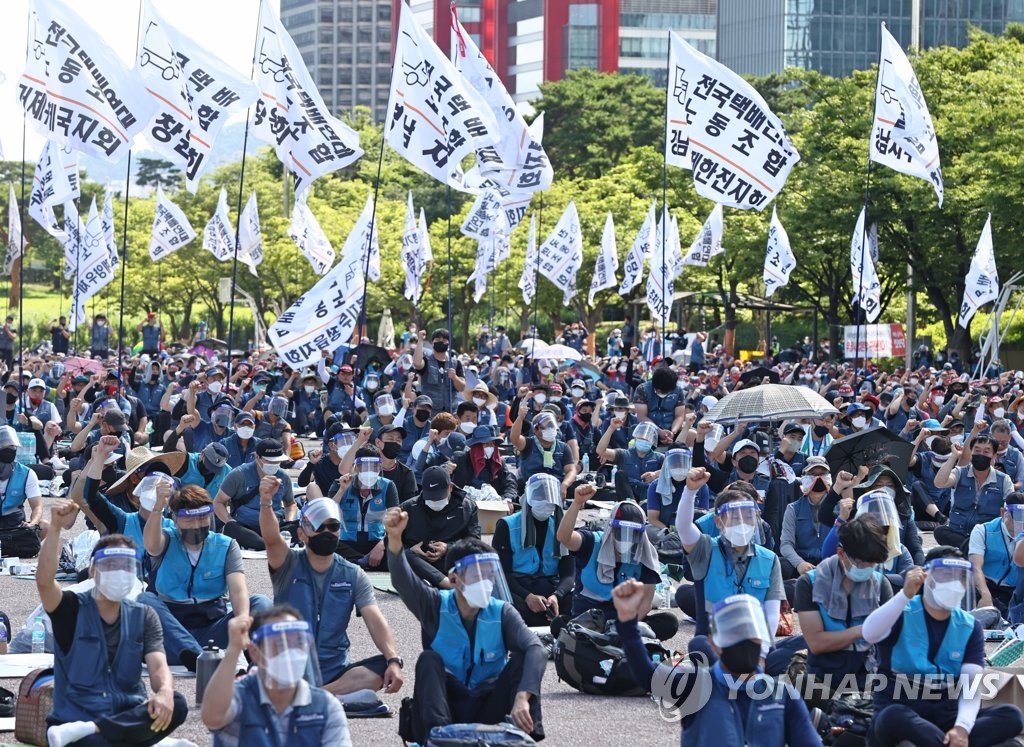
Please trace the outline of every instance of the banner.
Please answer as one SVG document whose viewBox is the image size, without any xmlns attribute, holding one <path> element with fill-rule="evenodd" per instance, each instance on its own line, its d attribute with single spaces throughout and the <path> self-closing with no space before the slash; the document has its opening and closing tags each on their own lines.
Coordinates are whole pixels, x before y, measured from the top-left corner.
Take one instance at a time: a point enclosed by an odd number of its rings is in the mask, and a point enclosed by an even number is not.
<svg viewBox="0 0 1024 747">
<path fill-rule="evenodd" d="M 852 238 L 851 245 L 850 263 L 853 286 L 853 303 L 860 305 L 868 322 L 873 322 L 879 317 L 881 310 L 880 285 L 875 266 L 865 245 L 866 237 L 864 228 L 865 218 L 865 213 L 862 207 Z M 863 262 L 863 277 L 860 269 Z"/>
<path fill-rule="evenodd" d="M 74 276 L 80 264 L 83 249 L 82 244 L 84 229 L 78 210 L 74 202 L 70 201 L 64 203 L 63 212 L 64 216 L 62 236 L 65 263 L 64 278 L 69 279 Z"/>
<path fill-rule="evenodd" d="M 685 265 L 705 267 L 712 257 L 724 252 L 723 243 L 724 228 L 723 223 L 723 210 L 722 205 L 718 203 L 714 208 L 704 224 L 700 232 L 691 245 L 684 261 Z"/>
<path fill-rule="evenodd" d="M 875 113 L 870 141 L 869 158 L 902 173 L 917 177 L 933 184 L 941 208 L 944 192 L 938 145 L 934 128 L 918 79 L 899 44 L 882 22 L 881 29 L 881 54 L 877 77 L 874 109 Z"/>
<path fill-rule="evenodd" d="M 47 232 L 59 241 L 63 241 L 65 235 L 56 218 L 53 207 L 68 202 L 79 197 L 77 167 L 77 158 L 74 159 L 74 184 L 69 178 L 69 173 L 62 163 L 62 150 L 55 142 L 47 141 L 37 163 L 33 177 L 33 184 L 29 202 L 28 212 Z"/>
<path fill-rule="evenodd" d="M 126 155 L 134 139 L 152 118 L 155 107 L 137 76 L 125 66 L 117 54 L 104 43 L 97 32 L 60 0 L 33 0 L 30 22 L 30 38 L 25 70 L 18 82 L 18 99 L 34 129 L 44 137 L 102 160 L 119 161 Z"/>
<path fill-rule="evenodd" d="M 203 236 L 203 248 L 212 253 L 218 260 L 223 262 L 233 258 L 235 243 L 235 235 L 230 220 L 226 189 L 222 187 L 215 212 L 206 225 Z"/>
<path fill-rule="evenodd" d="M 630 290 L 641 282 L 645 260 L 650 254 L 653 249 L 654 241 L 653 232 L 655 228 L 656 218 L 656 203 L 652 201 L 651 206 L 642 224 L 624 263 L 624 277 L 618 291 L 620 295 L 626 296 Z"/>
<path fill-rule="evenodd" d="M 763 273 L 763 279 L 765 286 L 765 298 L 771 298 L 775 291 L 788 285 L 791 274 L 796 265 L 796 258 L 792 252 L 788 235 L 777 215 L 777 211 L 773 205 L 773 212 L 769 230 L 766 255 Z"/>
<path fill-rule="evenodd" d="M 149 255 L 153 261 L 159 260 L 192 241 L 197 235 L 182 211 L 166 197 L 161 187 L 158 186 L 157 190 L 154 221 L 152 227 L 149 248 Z"/>
<path fill-rule="evenodd" d="M 378 228 L 374 219 L 375 214 L 372 190 L 368 195 L 365 205 L 355 225 L 347 238 L 342 250 L 342 258 L 349 257 L 354 261 L 358 261 L 362 273 L 366 274 L 371 281 L 375 282 L 380 279 L 380 258 L 378 236 Z"/>
<path fill-rule="evenodd" d="M 259 140 L 272 144 L 280 161 L 294 175 L 296 196 L 307 191 L 314 179 L 347 166 L 363 155 L 357 133 L 330 113 L 311 78 L 293 41 L 276 16 L 267 0 L 261 0 L 260 23 L 256 47 L 255 82 L 260 92 L 253 119 L 253 135 Z"/>
<path fill-rule="evenodd" d="M 401 253 L 401 259 L 405 274 L 404 297 L 417 304 L 423 291 L 422 279 L 427 263 L 431 260 L 429 243 L 424 244 L 424 226 L 417 224 L 411 190 L 407 198 L 407 207 Z M 421 224 L 425 223 L 421 207 Z"/>
<path fill-rule="evenodd" d="M 73 306 L 69 328 L 73 331 L 86 319 L 85 304 L 114 278 L 114 271 L 110 263 L 110 256 L 103 237 L 102 221 L 97 211 L 95 198 L 93 198 L 81 243 L 81 254 L 75 278 L 75 286 L 72 294 Z"/>
<path fill-rule="evenodd" d="M 187 191 L 195 194 L 215 141 L 223 125 L 235 111 L 246 108 L 256 101 L 259 91 L 253 83 L 240 75 L 218 58 L 197 46 L 195 42 L 166 23 L 155 11 L 150 1 L 144 3 L 143 26 L 144 32 L 137 58 L 137 68 L 157 110 L 147 125 L 146 134 L 157 152 L 185 174 Z"/>
<path fill-rule="evenodd" d="M 650 258 L 646 292 L 647 305 L 652 318 L 656 320 L 661 324 L 667 320 L 671 310 L 674 291 L 674 278 L 672 274 L 672 268 L 669 264 L 671 260 L 667 253 L 662 251 L 656 246 Z"/>
<path fill-rule="evenodd" d="M 115 235 L 113 204 L 113 194 L 109 189 L 105 189 L 104 202 L 101 217 L 101 223 L 105 245 L 106 245 L 111 261 L 111 266 L 116 268 L 119 263 L 119 253 Z"/>
<path fill-rule="evenodd" d="M 615 274 L 618 268 L 617 246 L 612 214 L 609 210 L 603 231 L 599 253 L 596 262 L 588 297 L 588 303 L 592 306 L 595 294 L 604 289 L 615 287 L 616 283 Z"/>
<path fill-rule="evenodd" d="M 548 279 L 558 288 L 563 291 L 563 305 L 568 306 L 576 292 L 576 274 L 582 265 L 583 257 L 582 235 L 577 208 L 571 200 L 552 232 L 538 250 L 539 262 L 539 272 Z"/>
<path fill-rule="evenodd" d="M 247 266 L 251 275 L 258 276 L 256 267 L 263 261 L 263 244 L 255 189 L 247 202 L 240 219 L 238 239 L 239 243 L 238 259 Z"/>
<path fill-rule="evenodd" d="M 860 325 L 859 346 L 857 345 L 858 331 L 857 325 L 847 325 L 843 326 L 844 334 L 844 355 L 845 359 L 862 358 L 882 358 L 886 357 L 905 358 L 907 342 L 904 329 L 901 324 L 878 324 Z"/>
<path fill-rule="evenodd" d="M 979 308 L 986 303 L 996 300 L 999 294 L 999 282 L 994 253 L 991 231 L 991 215 L 989 214 L 983 229 L 965 281 L 965 288 L 959 316 L 960 327 L 968 328 L 971 320 Z"/>
<path fill-rule="evenodd" d="M 479 150 L 495 146 L 501 139 L 496 121 L 489 105 L 471 86 L 418 24 L 408 6 L 402 3 L 392 71 L 389 105 L 385 136 L 389 145 L 412 164 L 439 181 L 461 190 L 467 189 L 460 161 Z"/>
<path fill-rule="evenodd" d="M 310 263 L 314 272 L 319 275 L 324 275 L 335 261 L 335 252 L 330 242 L 308 205 L 307 200 L 308 190 L 301 193 L 296 192 L 289 229 L 289 235 Z"/>
<path fill-rule="evenodd" d="M 502 209 L 502 203 L 501 196 L 493 190 L 486 190 L 478 194 L 460 230 L 466 236 L 479 240 L 489 239 L 493 225 Z"/>
<path fill-rule="evenodd" d="M 697 51 L 674 32 L 670 31 L 665 151 L 666 164 L 691 170 L 696 191 L 702 196 L 729 207 L 763 210 L 777 195 L 800 157 L 787 135 L 784 126 L 753 87 L 730 69 Z"/>
<path fill-rule="evenodd" d="M 537 277 L 537 260 L 536 227 L 535 215 L 531 215 L 528 239 L 528 244 L 524 264 L 524 268 L 518 286 L 522 291 L 523 298 L 526 305 L 531 303 L 536 293 Z"/>
<path fill-rule="evenodd" d="M 3 275 L 10 276 L 15 262 L 22 255 L 22 232 L 18 204 L 12 183 L 9 187 L 8 222 L 7 249 L 3 269 Z"/>
</svg>

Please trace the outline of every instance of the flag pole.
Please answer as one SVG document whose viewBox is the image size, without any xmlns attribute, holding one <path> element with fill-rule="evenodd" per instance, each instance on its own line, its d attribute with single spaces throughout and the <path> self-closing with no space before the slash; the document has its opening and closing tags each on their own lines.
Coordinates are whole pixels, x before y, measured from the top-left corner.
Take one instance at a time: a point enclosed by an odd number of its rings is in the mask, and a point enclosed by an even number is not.
<svg viewBox="0 0 1024 747">
<path fill-rule="evenodd" d="M 18 259 L 19 314 L 18 339 L 19 344 L 18 367 L 18 384 L 22 383 L 22 370 L 24 341 L 23 318 L 24 274 L 25 237 L 27 226 L 25 220 L 25 200 L 26 168 L 25 164 L 26 158 L 26 140 L 27 114 L 23 112 L 22 145 L 22 158 L 20 179 L 21 183 L 21 197 L 18 207 L 21 226 L 20 247 L 20 255 Z M 21 395 L 23 401 L 25 396 L 24 391 Z M 13 277 L 12 279 L 11 290 L 13 290 Z"/>
<path fill-rule="evenodd" d="M 75 262 L 73 304 L 72 316 L 76 319 L 75 336 L 75 356 L 78 352 L 78 337 L 80 324 L 77 321 L 78 304 L 80 295 L 79 282 L 82 225 L 80 218 L 80 198 L 74 198 L 74 202 L 76 209 L 76 239 Z M 65 225 L 67 225 L 67 217 L 65 214 Z"/>
<path fill-rule="evenodd" d="M 662 358 L 666 357 L 665 345 L 667 338 L 667 318 L 671 309 L 672 300 L 667 297 L 666 266 L 666 246 L 667 224 L 669 219 L 667 207 L 667 156 L 669 132 L 668 124 L 666 120 L 665 136 L 663 155 L 662 193 L 663 211 L 661 238 L 661 292 L 662 296 L 661 313 L 661 346 Z M 670 82 L 666 87 L 666 101 L 665 105 L 666 119 L 668 115 L 668 99 L 672 92 L 672 86 Z M 670 30 L 668 34 L 669 56 L 671 60 L 672 39 Z M 671 81 L 672 71 L 667 69 L 668 80 Z M 653 356 L 653 345 L 652 347 L 652 360 Z"/>
<path fill-rule="evenodd" d="M 539 281 L 540 255 L 539 246 L 535 246 L 536 254 L 535 262 L 533 310 L 533 333 L 531 347 L 531 368 L 535 359 L 533 357 L 536 346 L 536 341 L 538 332 L 537 327 L 537 319 L 539 300 Z M 542 218 L 544 201 L 543 192 L 540 196 L 540 202 L 537 232 L 542 231 Z"/>
<path fill-rule="evenodd" d="M 447 323 L 449 339 L 449 362 L 453 353 L 453 329 L 452 300 L 452 259 L 451 255 L 452 239 L 452 226 L 451 222 L 452 202 L 452 188 L 446 179 L 447 191 L 447 287 L 448 296 L 447 303 Z M 452 378 L 448 377 L 449 399 L 449 407 L 454 397 Z"/>
</svg>

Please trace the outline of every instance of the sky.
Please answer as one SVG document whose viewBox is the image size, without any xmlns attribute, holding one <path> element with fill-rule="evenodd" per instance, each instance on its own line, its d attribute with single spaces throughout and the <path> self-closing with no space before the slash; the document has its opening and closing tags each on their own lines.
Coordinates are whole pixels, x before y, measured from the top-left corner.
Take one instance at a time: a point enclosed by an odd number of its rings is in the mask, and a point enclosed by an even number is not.
<svg viewBox="0 0 1024 747">
<path fill-rule="evenodd" d="M 248 78 L 250 72 L 260 0 L 150 0 L 166 22 L 188 35 L 201 47 L 213 53 Z M 0 25 L 0 73 L 5 78 L 0 85 L 0 143 L 6 160 L 21 160 L 23 119 L 16 95 L 17 81 L 24 69 L 29 0 L 1 0 L 4 21 Z M 137 25 L 141 0 L 64 0 L 81 16 L 92 25 L 129 66 L 134 66 Z M 25 157 L 30 162 L 36 162 L 45 140 L 29 126 L 25 130 Z M 280 0 L 268 0 L 276 14 Z M 238 117 L 244 121 L 244 111 Z"/>
</svg>

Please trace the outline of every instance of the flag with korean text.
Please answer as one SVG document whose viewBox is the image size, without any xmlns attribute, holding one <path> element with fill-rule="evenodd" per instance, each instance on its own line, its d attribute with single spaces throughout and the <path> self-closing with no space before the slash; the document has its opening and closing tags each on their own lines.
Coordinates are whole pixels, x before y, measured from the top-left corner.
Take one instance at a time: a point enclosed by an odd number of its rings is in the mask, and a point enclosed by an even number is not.
<svg viewBox="0 0 1024 747">
<path fill-rule="evenodd" d="M 576 291 L 576 275 L 583 263 L 583 253 L 582 236 L 578 213 L 574 202 L 571 200 L 551 233 L 542 245 L 538 248 L 539 272 L 563 292 L 563 304 L 568 307 Z"/>
<path fill-rule="evenodd" d="M 615 287 L 616 283 L 615 274 L 618 268 L 617 248 L 614 225 L 611 211 L 608 211 L 603 231 L 600 247 L 588 296 L 588 304 L 593 305 L 595 294 L 602 290 Z"/>
<path fill-rule="evenodd" d="M 81 255 L 75 277 L 75 286 L 72 294 L 73 306 L 69 328 L 73 331 L 86 319 L 85 309 L 87 301 L 113 280 L 114 272 L 110 262 L 110 255 L 103 236 L 102 221 L 97 209 L 95 198 L 93 198 L 81 242 Z"/>
<path fill-rule="evenodd" d="M 869 323 L 873 323 L 879 316 L 881 312 L 881 287 L 875 266 L 867 246 L 867 233 L 865 229 L 865 212 L 862 207 L 851 241 L 850 261 L 853 284 L 853 302 L 859 305 Z"/>
<path fill-rule="evenodd" d="M 152 226 L 149 247 L 149 254 L 153 262 L 161 259 L 192 241 L 197 235 L 181 209 L 168 199 L 160 186 L 157 187 L 154 221 Z"/>
<path fill-rule="evenodd" d="M 81 262 L 82 252 L 82 242 L 84 234 L 84 228 L 77 207 L 73 201 L 66 201 L 63 208 L 63 227 L 61 240 L 64 251 L 65 268 L 64 273 L 64 278 L 69 279 L 74 276 Z"/>
<path fill-rule="evenodd" d="M 379 281 L 381 272 L 378 230 L 375 219 L 375 211 L 372 191 L 370 191 L 363 209 L 355 225 L 349 234 L 342 249 L 342 257 L 348 255 L 354 262 L 357 258 L 369 279 L 374 282 Z"/>
<path fill-rule="evenodd" d="M 104 242 L 107 248 L 111 261 L 111 267 L 117 267 L 119 263 L 119 256 L 115 233 L 113 205 L 113 193 L 107 188 L 104 197 L 104 202 L 101 217 L 101 223 L 103 232 Z"/>
<path fill-rule="evenodd" d="M 788 285 L 790 276 L 796 265 L 796 259 L 791 249 L 789 237 L 777 215 L 777 211 L 774 207 L 769 230 L 765 262 L 763 272 L 763 279 L 765 286 L 765 297 L 769 298 L 779 289 Z"/>
<path fill-rule="evenodd" d="M 64 241 L 64 232 L 54 213 L 54 207 L 76 199 L 79 195 L 77 172 L 77 157 L 73 159 L 75 179 L 73 183 L 62 161 L 64 153 L 59 145 L 51 141 L 46 141 L 37 163 L 33 177 L 32 189 L 29 200 L 28 212 L 47 232 L 59 241 Z"/>
<path fill-rule="evenodd" d="M 624 277 L 619 289 L 619 294 L 625 296 L 637 285 L 641 282 L 645 261 L 653 249 L 654 241 L 653 233 L 656 223 L 656 207 L 653 201 L 651 206 L 635 238 L 624 264 Z"/>
<path fill-rule="evenodd" d="M 417 304 L 423 291 L 422 284 L 422 277 L 428 260 L 424 255 L 423 232 L 417 222 L 411 191 L 408 192 L 407 205 L 401 252 L 401 259 L 405 275 L 404 297 Z"/>
<path fill-rule="evenodd" d="M 220 261 L 227 261 L 233 257 L 235 245 L 235 236 L 234 229 L 231 223 L 227 199 L 227 193 L 225 188 L 221 188 L 216 210 L 206 225 L 203 234 L 203 248 L 210 252 Z"/>
<path fill-rule="evenodd" d="M 258 276 L 256 267 L 263 261 L 263 244 L 257 204 L 256 193 L 254 189 L 247 202 L 240 219 L 238 238 L 238 260 L 247 266 L 251 275 Z"/>
<path fill-rule="evenodd" d="M 310 263 L 314 272 L 319 275 L 324 275 L 335 261 L 335 252 L 330 242 L 307 203 L 308 191 L 296 194 L 289 229 L 289 235 L 302 253 Z"/>
<path fill-rule="evenodd" d="M 536 293 L 537 277 L 537 254 L 536 223 L 535 216 L 531 215 L 527 247 L 523 271 L 517 286 L 522 290 L 522 294 L 525 304 L 530 305 Z"/>
<path fill-rule="evenodd" d="M 9 189 L 7 245 L 3 269 L 3 274 L 10 277 L 14 264 L 22 253 L 22 234 L 19 210 L 13 184 L 9 184 Z"/>
<path fill-rule="evenodd" d="M 714 208 L 704 224 L 700 232 L 694 240 L 684 260 L 684 264 L 692 266 L 706 266 L 712 257 L 724 252 L 723 243 L 723 210 L 722 205 L 718 203 Z"/>
<path fill-rule="evenodd" d="M 999 295 L 999 279 L 995 261 L 991 230 L 991 215 L 989 214 L 983 229 L 965 281 L 965 288 L 959 316 L 960 327 L 968 328 L 972 318 L 979 308 L 986 303 L 996 300 Z"/>
</svg>

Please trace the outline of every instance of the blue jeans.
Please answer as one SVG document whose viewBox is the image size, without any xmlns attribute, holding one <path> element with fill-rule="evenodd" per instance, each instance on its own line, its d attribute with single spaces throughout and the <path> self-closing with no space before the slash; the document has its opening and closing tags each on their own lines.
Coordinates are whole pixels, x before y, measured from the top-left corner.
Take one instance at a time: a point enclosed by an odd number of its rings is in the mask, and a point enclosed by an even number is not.
<svg viewBox="0 0 1024 747">
<path fill-rule="evenodd" d="M 765 661 L 765 673 L 771 676 L 778 676 L 786 672 L 794 654 L 806 648 L 806 644 L 803 636 L 792 636 L 776 640 L 776 646 L 769 651 Z M 704 654 L 707 658 L 709 666 L 717 662 L 718 658 L 712 648 L 709 638 L 703 635 L 695 635 L 689 643 L 688 652 L 698 652 Z"/>
<path fill-rule="evenodd" d="M 230 611 L 218 619 L 213 620 L 203 626 L 193 626 L 186 628 L 174 615 L 162 599 L 152 592 L 142 592 L 137 601 L 152 607 L 159 617 L 163 629 L 164 647 L 169 665 L 181 664 L 180 653 L 187 651 L 200 652 L 209 641 L 221 649 L 227 648 L 228 638 L 227 624 L 233 615 Z M 267 609 L 272 606 L 272 601 L 264 595 L 251 595 L 249 598 L 250 614 Z"/>
</svg>

